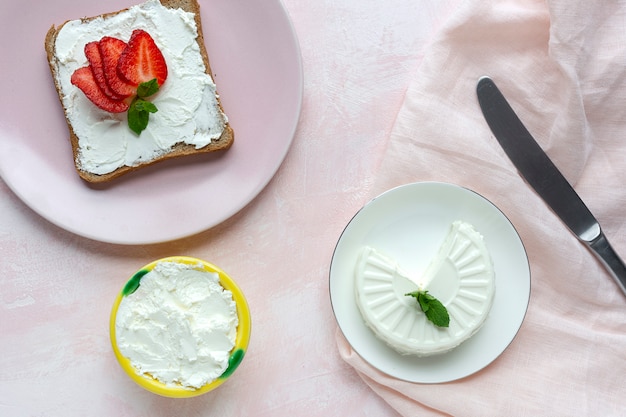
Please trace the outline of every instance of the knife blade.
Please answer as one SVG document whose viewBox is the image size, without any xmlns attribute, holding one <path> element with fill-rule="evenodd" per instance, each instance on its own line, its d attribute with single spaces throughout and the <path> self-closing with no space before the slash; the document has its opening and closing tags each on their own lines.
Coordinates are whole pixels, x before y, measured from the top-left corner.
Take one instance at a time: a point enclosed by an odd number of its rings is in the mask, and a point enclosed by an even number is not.
<svg viewBox="0 0 626 417">
<path fill-rule="evenodd" d="M 616 281 L 622 292 L 626 295 L 626 266 L 610 244 L 597 220 L 573 188 L 528 131 L 491 78 L 482 76 L 478 81 L 476 90 L 479 104 L 485 119 L 492 132 L 519 173 L 577 238 L 589 248 Z"/>
</svg>

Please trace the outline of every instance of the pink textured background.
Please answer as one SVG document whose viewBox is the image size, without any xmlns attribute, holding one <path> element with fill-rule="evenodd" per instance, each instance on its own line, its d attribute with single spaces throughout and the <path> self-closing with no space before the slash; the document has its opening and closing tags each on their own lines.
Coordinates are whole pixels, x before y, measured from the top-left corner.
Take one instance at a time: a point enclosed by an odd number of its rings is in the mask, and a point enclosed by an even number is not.
<svg viewBox="0 0 626 417">
<path fill-rule="evenodd" d="M 456 0 L 431 2 L 408 0 L 365 2 L 354 0 L 323 0 L 312 2 L 283 0 L 300 40 L 305 79 L 303 109 L 294 142 L 280 170 L 264 191 L 242 211 L 219 226 L 192 237 L 165 244 L 141 246 L 120 246 L 88 240 L 60 229 L 33 213 L 0 180 L 0 416 L 193 416 L 200 415 L 231 416 L 392 416 L 396 413 L 362 381 L 355 371 L 340 358 L 335 341 L 335 324 L 328 297 L 328 269 L 334 245 L 346 223 L 369 196 L 371 185 L 412 73 L 418 65 L 429 40 L 456 5 Z M 190 400 L 170 400 L 145 392 L 128 379 L 116 363 L 109 344 L 108 322 L 111 305 L 124 280 L 137 268 L 153 260 L 168 255 L 187 255 L 206 259 L 222 267 L 236 279 L 248 298 L 253 318 L 252 338 L 247 356 L 233 378 L 215 392 Z"/>
</svg>

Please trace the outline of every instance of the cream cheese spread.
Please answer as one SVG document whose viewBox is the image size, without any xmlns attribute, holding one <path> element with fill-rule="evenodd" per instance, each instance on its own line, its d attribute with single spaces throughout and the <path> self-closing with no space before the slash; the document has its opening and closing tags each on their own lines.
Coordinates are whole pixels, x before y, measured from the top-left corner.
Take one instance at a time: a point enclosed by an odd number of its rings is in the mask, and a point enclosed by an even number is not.
<svg viewBox="0 0 626 417">
<path fill-rule="evenodd" d="M 122 166 L 134 166 L 154 159 L 166 153 L 177 143 L 183 143 L 202 148 L 221 136 L 227 119 L 218 106 L 215 84 L 211 76 L 205 73 L 205 66 L 196 40 L 198 33 L 193 14 L 179 9 L 170 9 L 162 6 L 158 0 L 149 0 L 119 13 L 87 21 L 77 20 L 69 21 L 61 29 L 55 42 L 56 54 L 59 60 L 58 79 L 67 116 L 79 140 L 77 164 L 82 170 L 100 175 L 111 172 Z M 93 105 L 81 91 L 70 83 L 70 77 L 75 70 L 88 64 L 83 49 L 88 42 L 100 40 L 104 36 L 113 36 L 128 42 L 133 29 L 142 28 L 152 36 L 165 58 L 168 68 L 168 77 L 158 93 L 149 99 L 158 107 L 158 112 L 151 115 L 147 129 L 138 136 L 128 128 L 126 113 L 109 113 Z"/>
<path fill-rule="evenodd" d="M 193 265 L 167 261 L 159 263 L 141 279 L 139 287 L 131 294 L 123 297 L 117 312 L 115 327 L 117 344 L 121 354 L 129 359 L 138 374 L 146 374 L 169 386 L 180 386 L 190 389 L 197 389 L 218 378 L 228 367 L 230 354 L 235 342 L 238 323 L 237 309 L 231 293 L 220 285 L 218 274 L 205 271 Z"/>
<path fill-rule="evenodd" d="M 487 318 L 493 302 L 495 291 L 495 275 L 492 260 L 482 237 L 470 224 L 458 220 L 452 224 L 442 245 L 423 273 L 413 277 L 401 268 L 393 259 L 371 247 L 364 247 L 355 267 L 355 293 L 357 305 L 367 326 L 371 328 L 375 335 L 399 353 L 426 356 L 448 352 L 474 335 L 482 326 Z M 450 314 L 450 323 L 448 328 L 437 327 L 427 320 L 415 299 L 404 294 L 417 290 L 426 290 L 442 302 Z"/>
</svg>

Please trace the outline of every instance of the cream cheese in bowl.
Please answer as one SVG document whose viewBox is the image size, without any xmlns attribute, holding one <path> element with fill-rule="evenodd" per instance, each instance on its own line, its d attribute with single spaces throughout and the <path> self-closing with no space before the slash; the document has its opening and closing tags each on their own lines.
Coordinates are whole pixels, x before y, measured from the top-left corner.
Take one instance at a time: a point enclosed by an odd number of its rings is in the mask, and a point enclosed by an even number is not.
<svg viewBox="0 0 626 417">
<path fill-rule="evenodd" d="M 246 301 L 238 287 L 223 271 L 204 261 L 186 257 L 172 257 L 153 262 L 134 274 L 118 296 L 111 315 L 111 337 L 115 354 L 126 372 L 138 383 L 149 390 L 162 395 L 174 397 L 184 397 L 198 395 L 216 388 L 235 370 L 243 358 L 248 343 L 250 331 L 250 316 Z"/>
</svg>

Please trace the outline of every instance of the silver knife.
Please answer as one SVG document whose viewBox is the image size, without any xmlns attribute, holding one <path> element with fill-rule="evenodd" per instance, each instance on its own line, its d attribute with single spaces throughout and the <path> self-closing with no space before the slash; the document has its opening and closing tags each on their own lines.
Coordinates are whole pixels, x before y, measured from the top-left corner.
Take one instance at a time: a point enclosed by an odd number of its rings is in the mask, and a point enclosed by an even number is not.
<svg viewBox="0 0 626 417">
<path fill-rule="evenodd" d="M 611 246 L 596 219 L 569 183 L 530 134 L 490 77 L 481 77 L 477 85 L 477 96 L 483 114 L 492 132 L 520 174 L 578 239 L 588 247 L 610 273 L 626 296 L 626 266 Z"/>
</svg>

